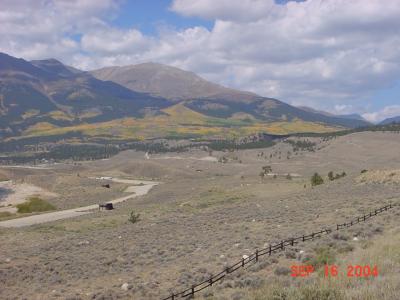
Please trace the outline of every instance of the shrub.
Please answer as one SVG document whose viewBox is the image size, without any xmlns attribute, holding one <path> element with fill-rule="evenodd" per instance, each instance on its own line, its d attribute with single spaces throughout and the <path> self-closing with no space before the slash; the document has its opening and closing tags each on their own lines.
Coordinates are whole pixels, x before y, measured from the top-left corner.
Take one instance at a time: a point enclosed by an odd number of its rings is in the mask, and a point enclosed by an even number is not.
<svg viewBox="0 0 400 300">
<path fill-rule="evenodd" d="M 354 250 L 354 246 L 346 242 L 341 245 L 339 245 L 338 250 L 339 253 L 343 253 L 350 252 Z"/>
<path fill-rule="evenodd" d="M 347 175 L 346 172 L 343 171 L 341 174 L 336 174 L 335 178 L 333 179 L 339 179 L 346 176 Z"/>
<path fill-rule="evenodd" d="M 288 292 L 283 288 L 279 289 L 277 288 L 273 290 L 271 294 L 271 299 L 274 300 L 287 300 L 288 298 Z"/>
<path fill-rule="evenodd" d="M 364 169 L 361 171 L 361 174 L 368 172 L 368 170 Z"/>
<path fill-rule="evenodd" d="M 276 268 L 274 272 L 275 275 L 281 276 L 281 275 L 285 276 L 291 273 L 291 269 L 290 269 L 286 267 L 285 267 L 280 266 Z"/>
<path fill-rule="evenodd" d="M 311 178 L 311 185 L 314 186 L 320 185 L 324 183 L 324 181 L 322 177 L 317 173 L 315 173 Z"/>
<path fill-rule="evenodd" d="M 307 287 L 302 287 L 300 291 L 301 296 L 297 298 L 299 299 L 316 300 L 337 300 L 344 299 L 343 295 L 340 290 L 328 287 L 312 286 L 305 286 Z"/>
<path fill-rule="evenodd" d="M 313 257 L 309 259 L 309 263 L 316 269 L 325 265 L 333 264 L 335 261 L 335 254 L 331 248 L 320 248 L 316 250 L 316 255 Z"/>
<path fill-rule="evenodd" d="M 264 174 L 267 174 L 272 172 L 272 167 L 268 165 L 269 166 L 263 166 L 262 169 Z"/>
<path fill-rule="evenodd" d="M 3 211 L 5 212 L 0 212 L 0 219 L 5 218 L 11 217 L 13 214 L 7 211 Z"/>
<path fill-rule="evenodd" d="M 139 221 L 140 219 L 140 214 L 135 214 L 135 212 L 133 211 L 131 211 L 130 216 L 128 220 L 133 224 Z"/>
<path fill-rule="evenodd" d="M 347 175 L 346 172 L 343 171 L 341 174 L 336 174 L 335 176 L 331 170 L 328 174 L 328 177 L 330 181 L 336 180 L 346 176 Z"/>
<path fill-rule="evenodd" d="M 37 197 L 31 197 L 27 202 L 20 204 L 16 205 L 18 213 L 24 213 L 41 212 L 53 210 L 57 209 L 53 205 L 42 199 Z"/>
</svg>

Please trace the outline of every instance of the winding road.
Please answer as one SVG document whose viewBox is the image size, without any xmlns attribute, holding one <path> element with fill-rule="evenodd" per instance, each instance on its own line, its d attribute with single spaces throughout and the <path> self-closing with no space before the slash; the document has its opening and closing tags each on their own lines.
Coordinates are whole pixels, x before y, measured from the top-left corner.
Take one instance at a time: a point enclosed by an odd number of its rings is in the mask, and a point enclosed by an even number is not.
<svg viewBox="0 0 400 300">
<path fill-rule="evenodd" d="M 93 204 L 93 205 L 58 211 L 51 212 L 35 215 L 8 220 L 0 222 L 0 227 L 9 227 L 7 228 L 29 226 L 59 220 L 70 218 L 92 213 L 99 208 L 98 204 Z M 126 179 L 113 178 L 109 180 L 120 183 L 133 184 L 124 191 L 130 193 L 129 195 L 112 200 L 108 201 L 108 203 L 116 204 L 127 200 L 133 198 L 141 196 L 147 194 L 151 189 L 153 187 L 159 184 L 159 182 L 153 181 L 134 180 Z"/>
</svg>

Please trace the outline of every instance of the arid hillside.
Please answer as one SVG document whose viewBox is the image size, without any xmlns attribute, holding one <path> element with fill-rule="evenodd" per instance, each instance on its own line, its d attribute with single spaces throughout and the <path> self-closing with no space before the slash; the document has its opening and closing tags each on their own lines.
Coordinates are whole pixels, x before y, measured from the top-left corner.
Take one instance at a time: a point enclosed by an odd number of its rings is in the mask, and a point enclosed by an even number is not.
<svg viewBox="0 0 400 300">
<path fill-rule="evenodd" d="M 305 242 L 286 247 L 284 251 L 261 257 L 257 263 L 250 264 L 196 295 L 200 299 L 378 299 L 396 299 L 398 291 L 399 250 L 399 184 L 394 174 L 400 169 L 398 153 L 400 139 L 397 133 L 354 133 L 333 139 L 292 137 L 269 148 L 233 151 L 205 151 L 201 149 L 178 153 L 150 154 L 133 151 L 124 151 L 109 159 L 88 162 L 2 167 L 1 171 L 12 183 L 11 188 L 17 190 L 26 183 L 55 195 L 46 197 L 39 191 L 36 196 L 55 206 L 50 212 L 0 213 L 0 283 L 0 299 L 161 299 L 203 281 L 244 257 L 285 239 L 325 229 L 335 230 L 337 224 L 347 222 L 391 203 L 394 207 L 354 226 Z M 143 180 L 160 182 L 145 193 L 116 204 L 112 211 L 93 209 L 79 216 L 18 228 L 2 226 L 2 221 L 39 214 L 46 220 L 46 214 L 105 202 L 127 196 L 135 190 L 129 180 Z M 367 278 L 347 277 L 346 272 L 348 265 L 377 266 L 378 275 Z M 291 276 L 293 265 L 312 265 L 316 271 L 304 278 Z M 341 272 L 337 277 L 325 278 L 324 267 L 325 263 L 337 265 Z M 322 184 L 309 180 L 316 172 L 321 176 Z M 118 183 L 112 179 L 125 179 Z M 111 188 L 102 187 L 107 182 Z"/>
</svg>

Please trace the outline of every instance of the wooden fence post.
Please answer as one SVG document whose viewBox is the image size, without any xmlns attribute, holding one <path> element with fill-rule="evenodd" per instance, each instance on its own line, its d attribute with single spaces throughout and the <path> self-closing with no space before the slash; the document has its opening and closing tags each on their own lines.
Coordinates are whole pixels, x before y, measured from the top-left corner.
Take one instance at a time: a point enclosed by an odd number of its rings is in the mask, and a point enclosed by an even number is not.
<svg viewBox="0 0 400 300">
<path fill-rule="evenodd" d="M 365 222 L 368 217 L 370 218 L 375 215 L 376 216 L 377 214 L 392 208 L 392 202 L 390 204 L 370 212 L 362 217 L 357 217 L 357 221 L 353 220 L 349 223 L 339 224 L 335 225 L 338 231 L 341 227 L 349 227 L 354 225 L 363 221 Z M 212 274 L 208 281 L 209 285 L 201 288 L 197 291 L 195 289 L 200 286 L 207 282 L 207 281 L 199 285 L 192 285 L 190 289 L 190 294 L 184 294 L 189 290 L 175 294 L 172 292 L 170 297 L 163 299 L 166 300 L 170 299 L 175 300 L 180 296 L 185 297 L 190 296 L 194 298 L 195 293 L 207 287 L 212 285 L 216 282 L 224 277 L 225 275 L 215 281 L 214 282 Z M 294 246 L 296 240 L 302 239 L 303 242 L 305 242 L 306 235 L 303 234 L 301 237 L 291 238 L 286 240 L 282 240 L 279 244 L 274 244 L 274 252 L 279 249 L 284 251 L 286 242 L 288 246 L 289 245 Z M 326 229 L 318 232 L 314 232 L 307 236 L 307 237 L 311 236 L 313 240 L 315 236 L 320 237 L 320 235 L 325 233 L 328 234 L 332 232 L 332 229 Z M 256 249 L 255 254 L 255 261 L 258 262 L 260 254 L 258 249 Z M 270 257 L 273 252 L 271 243 L 270 243 L 268 252 Z M 227 274 L 231 274 L 231 267 L 227 266 L 225 270 Z M 242 257 L 241 262 L 241 266 L 244 267 L 246 258 Z M 237 269 L 235 263 L 234 267 L 236 268 L 232 271 L 237 270 Z M 265 248 L 261 250 L 263 253 L 266 249 Z M 252 260 L 248 257 L 249 258 L 248 263 Z"/>
</svg>

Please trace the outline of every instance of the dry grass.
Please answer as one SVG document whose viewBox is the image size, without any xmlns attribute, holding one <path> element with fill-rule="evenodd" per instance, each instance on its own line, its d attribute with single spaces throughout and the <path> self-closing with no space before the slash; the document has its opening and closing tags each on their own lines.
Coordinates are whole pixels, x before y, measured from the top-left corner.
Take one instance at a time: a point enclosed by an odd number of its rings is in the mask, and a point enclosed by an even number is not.
<svg viewBox="0 0 400 300">
<path fill-rule="evenodd" d="M 364 172 L 355 180 L 359 183 L 367 183 L 382 184 L 400 184 L 400 170 L 396 169 L 397 170 L 373 170 Z"/>
<path fill-rule="evenodd" d="M 231 160 L 225 164 L 198 159 L 209 155 L 204 150 L 185 153 L 151 155 L 150 159 L 144 159 L 144 153 L 129 151 L 123 152 L 108 160 L 89 162 L 79 165 L 55 165 L 53 170 L 35 170 L 15 169 L 10 176 L 17 175 L 60 195 L 51 200 L 59 209 L 102 202 L 120 195 L 125 187 L 113 184 L 109 190 L 88 177 L 107 176 L 133 178 L 156 178 L 164 183 L 155 187 L 145 196 L 132 199 L 117 205 L 114 211 L 96 211 L 92 214 L 27 228 L 1 230 L 0 280 L 6 288 L 0 290 L 0 298 L 67 299 L 160 299 L 169 294 L 170 288 L 181 290 L 205 279 L 265 245 L 347 221 L 349 216 L 357 216 L 388 203 L 399 201 L 398 184 L 358 184 L 354 181 L 363 169 L 400 168 L 397 150 L 400 146 L 400 140 L 392 135 L 376 134 L 342 137 L 325 144 L 317 143 L 316 152 L 302 151 L 288 160 L 285 155 L 292 147 L 286 143 L 278 144 L 271 148 L 241 151 L 231 153 L 214 151 L 213 156 L 218 157 L 230 154 L 238 157 L 243 163 Z M 395 208 L 350 229 L 302 244 L 277 255 L 262 258 L 259 263 L 234 273 L 196 298 L 223 300 L 234 299 L 397 299 L 399 260 L 399 209 Z M 334 256 L 334 263 L 345 269 L 348 264 L 378 264 L 380 275 L 369 280 L 343 277 L 326 280 L 319 270 L 310 278 L 292 278 L 287 272 L 292 264 L 304 264 L 307 259 L 321 265 Z M 331 170 L 337 172 L 345 171 L 348 175 L 345 180 L 326 181 L 323 185 L 311 188 L 309 179 L 315 171 L 324 176 Z M 259 174 L 264 165 L 270 165 L 276 174 L 298 173 L 299 177 L 288 180 L 282 176 L 260 180 Z M 140 213 L 140 221 L 133 225 L 128 221 L 131 210 Z M 122 291 L 121 286 L 125 281 L 133 287 L 128 291 Z"/>
<path fill-rule="evenodd" d="M 384 234 L 375 238 L 367 243 L 358 245 L 356 250 L 338 256 L 335 263 L 331 262 L 330 265 L 335 264 L 338 268 L 340 274 L 336 277 L 326 277 L 321 270 L 313 275 L 309 278 L 290 278 L 290 274 L 285 276 L 277 277 L 267 277 L 267 283 L 254 289 L 248 288 L 241 290 L 242 294 L 242 299 L 255 300 L 341 300 L 355 300 L 398 299 L 399 295 L 400 281 L 400 232 L 399 228 L 393 228 Z M 378 266 L 378 277 L 347 277 L 348 266 L 357 266 Z M 301 262 L 292 262 L 291 264 L 301 265 Z"/>
</svg>

